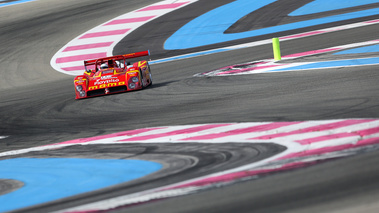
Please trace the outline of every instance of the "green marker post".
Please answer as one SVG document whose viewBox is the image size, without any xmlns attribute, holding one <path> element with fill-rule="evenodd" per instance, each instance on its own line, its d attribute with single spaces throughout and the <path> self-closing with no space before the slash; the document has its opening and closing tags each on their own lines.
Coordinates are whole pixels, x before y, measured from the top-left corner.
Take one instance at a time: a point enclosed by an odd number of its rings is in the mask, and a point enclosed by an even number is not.
<svg viewBox="0 0 379 213">
<path fill-rule="evenodd" d="M 274 38 L 272 39 L 273 47 L 274 57 L 275 61 L 277 61 L 281 60 L 281 56 L 280 47 L 279 38 Z"/>
</svg>

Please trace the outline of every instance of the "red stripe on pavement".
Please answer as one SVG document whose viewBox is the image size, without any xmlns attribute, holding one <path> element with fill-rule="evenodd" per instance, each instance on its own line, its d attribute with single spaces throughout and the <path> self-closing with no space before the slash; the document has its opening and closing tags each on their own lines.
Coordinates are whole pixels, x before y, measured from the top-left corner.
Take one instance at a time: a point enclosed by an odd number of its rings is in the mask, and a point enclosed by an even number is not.
<svg viewBox="0 0 379 213">
<path fill-rule="evenodd" d="M 175 135 L 186 134 L 197 132 L 209 129 L 225 126 L 232 125 L 230 124 L 211 124 L 209 125 L 204 125 L 196 127 L 189 128 L 185 129 L 177 130 L 165 133 L 162 133 L 150 135 L 135 137 L 123 140 L 120 141 L 137 141 L 153 139 L 163 137 Z"/>
<path fill-rule="evenodd" d="M 283 37 L 279 38 L 282 39 L 297 38 L 302 37 L 314 35 L 324 33 L 328 31 L 312 31 L 314 32 L 309 32 L 300 34 L 294 35 Z"/>
<path fill-rule="evenodd" d="M 275 122 L 277 123 L 272 123 L 255 126 L 251 127 L 233 130 L 226 132 L 216 133 L 205 135 L 197 136 L 185 139 L 181 139 L 184 140 L 207 140 L 219 138 L 233 135 L 249 133 L 253 132 L 257 132 L 266 131 L 279 128 L 282 127 L 297 124 L 302 122 Z"/>
<path fill-rule="evenodd" d="M 99 37 L 109 36 L 116 35 L 121 35 L 126 33 L 131 29 L 124 29 L 120 30 L 117 30 L 107 31 L 92 33 L 88 33 L 79 38 L 80 39 L 90 38 Z"/>
<path fill-rule="evenodd" d="M 303 145 L 305 144 L 309 144 L 318 142 L 330 140 L 342 138 L 351 137 L 359 137 L 359 135 L 358 134 L 350 133 L 341 133 L 337 134 L 327 135 L 311 138 L 301 140 L 297 140 L 295 141 Z"/>
<path fill-rule="evenodd" d="M 364 23 L 375 23 L 379 22 L 379 18 L 378 20 L 367 21 Z"/>
<path fill-rule="evenodd" d="M 142 22 L 148 21 L 149 20 L 157 16 L 146 16 L 146 17 L 130 18 L 124 19 L 120 19 L 114 20 L 104 25 L 113 25 L 129 23 Z"/>
<path fill-rule="evenodd" d="M 374 144 L 379 144 L 379 137 L 375 137 L 373 138 L 366 139 L 359 141 L 358 140 L 357 146 L 362 146 Z"/>
<path fill-rule="evenodd" d="M 179 7 L 188 3 L 190 2 L 182 2 L 184 3 L 179 3 L 167 4 L 151 6 L 147 7 L 137 11 L 137 12 L 146 11 L 156 10 L 167 9 L 173 9 Z"/>
<path fill-rule="evenodd" d="M 252 170 L 248 170 L 237 172 L 230 173 L 217 176 L 213 177 L 210 177 L 198 180 L 169 188 L 169 189 L 182 188 L 194 186 L 201 186 L 210 184 L 214 183 L 227 182 L 232 181 L 246 177 L 250 177 L 262 174 L 267 174 L 269 173 L 282 171 L 292 169 L 300 168 L 309 165 L 316 164 L 313 162 L 292 162 L 294 163 L 283 164 L 285 165 L 278 166 L 275 168 L 264 169 Z"/>
<path fill-rule="evenodd" d="M 84 45 L 70 46 L 64 49 L 62 52 L 74 51 L 79 50 L 92 49 L 94 48 L 107 47 L 111 46 L 113 42 L 104 42 L 102 43 L 86 44 Z"/>
<path fill-rule="evenodd" d="M 304 156 L 317 155 L 322 154 L 339 151 L 348 149 L 353 148 L 354 148 L 355 145 L 353 144 L 344 144 L 342 145 L 332 146 L 315 149 L 308 150 L 304 152 L 299 154 L 298 157 Z"/>
<path fill-rule="evenodd" d="M 350 143 L 348 144 L 339 145 L 335 146 L 332 146 L 320 148 L 307 150 L 302 152 L 292 153 L 279 158 L 277 160 L 289 159 L 294 158 L 309 156 L 323 154 L 332 152 L 339 151 L 351 148 L 354 148 L 355 146 L 356 145 Z"/>
<path fill-rule="evenodd" d="M 323 53 L 327 52 L 336 51 L 334 50 L 339 50 L 342 48 L 328 48 L 330 49 L 326 49 L 318 50 L 310 51 L 306 52 L 293 54 L 284 56 L 282 58 L 294 57 L 298 57 L 310 55 Z"/>
<path fill-rule="evenodd" d="M 62 70 L 67 71 L 84 71 L 85 67 L 83 66 L 76 66 L 72 67 L 67 67 L 61 68 Z"/>
<path fill-rule="evenodd" d="M 106 54 L 106 52 L 103 52 L 101 53 L 87 54 L 83 55 L 71 56 L 59 58 L 56 59 L 56 63 L 64 63 L 78 61 L 83 61 L 85 60 L 99 58 L 108 56 Z"/>
<path fill-rule="evenodd" d="M 369 135 L 379 133 L 379 127 L 375 127 L 373 128 L 362 130 L 355 131 L 356 133 L 363 137 Z"/>
<path fill-rule="evenodd" d="M 60 143 L 56 143 L 59 144 L 72 144 L 89 142 L 104 139 L 117 137 L 124 136 L 130 136 L 147 132 L 154 130 L 161 129 L 165 128 L 163 127 L 164 128 L 157 127 L 159 128 L 152 128 L 133 130 L 116 133 L 110 134 L 109 135 L 97 136 L 89 138 L 85 138 L 68 141 Z M 54 145 L 56 145 L 55 143 Z"/>
<path fill-rule="evenodd" d="M 276 67 L 283 66 L 286 64 L 282 64 L 280 65 L 276 65 L 260 66 L 251 68 L 241 69 L 234 70 L 222 72 L 215 74 L 218 75 L 222 75 L 229 74 L 233 73 L 233 74 L 237 73 L 241 73 L 251 71 L 261 70 L 263 69 Z"/>
<path fill-rule="evenodd" d="M 282 137 L 288 136 L 296 134 L 300 134 L 314 132 L 318 132 L 328 130 L 335 129 L 352 125 L 357 124 L 369 122 L 374 120 L 342 120 L 344 121 L 340 121 L 332 123 L 319 125 L 303 129 L 292 131 L 290 132 L 280 133 L 268 135 L 252 138 L 250 139 L 255 139 L 264 140 Z"/>
<path fill-rule="evenodd" d="M 349 133 L 344 133 L 334 134 L 317 137 L 300 140 L 295 141 L 303 145 L 306 144 L 314 143 L 323 141 L 336 139 L 350 137 L 364 137 L 368 135 L 379 133 L 379 127 L 375 127 L 375 128 L 366 129 L 364 130 L 360 130 Z"/>
</svg>

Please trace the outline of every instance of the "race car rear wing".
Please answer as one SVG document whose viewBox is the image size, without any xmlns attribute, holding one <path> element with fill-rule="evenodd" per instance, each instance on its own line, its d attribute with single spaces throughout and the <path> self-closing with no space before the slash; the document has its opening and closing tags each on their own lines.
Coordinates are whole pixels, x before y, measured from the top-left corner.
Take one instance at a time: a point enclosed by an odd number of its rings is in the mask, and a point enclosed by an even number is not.
<svg viewBox="0 0 379 213">
<path fill-rule="evenodd" d="M 84 65 L 87 66 L 96 64 L 97 61 L 106 61 L 110 59 L 119 60 L 135 58 L 140 57 L 146 56 L 150 56 L 150 51 L 148 50 L 139 52 L 131 53 L 120 55 L 113 56 L 101 58 L 89 60 L 84 61 Z"/>
<path fill-rule="evenodd" d="M 126 59 L 127 59 L 145 56 L 150 56 L 150 51 L 148 50 L 146 51 L 144 51 L 132 53 L 121 55 Z"/>
</svg>

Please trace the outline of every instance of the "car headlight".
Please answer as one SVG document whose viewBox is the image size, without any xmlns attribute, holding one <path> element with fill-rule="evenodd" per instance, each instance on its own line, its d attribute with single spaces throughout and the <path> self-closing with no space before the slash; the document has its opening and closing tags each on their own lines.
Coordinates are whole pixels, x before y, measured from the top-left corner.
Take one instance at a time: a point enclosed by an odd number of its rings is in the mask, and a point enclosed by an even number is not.
<svg viewBox="0 0 379 213">
<path fill-rule="evenodd" d="M 76 88 L 76 90 L 80 92 L 83 91 L 83 87 L 81 85 L 77 85 Z"/>
<path fill-rule="evenodd" d="M 137 83 L 139 80 L 139 78 L 135 76 L 131 78 L 132 82 Z"/>
<path fill-rule="evenodd" d="M 86 95 L 86 93 L 83 89 L 82 85 L 78 85 L 77 84 L 76 89 L 79 93 L 80 97 L 85 97 Z"/>
<path fill-rule="evenodd" d="M 129 86 L 130 89 L 134 89 L 136 87 L 134 83 L 130 83 Z"/>
</svg>

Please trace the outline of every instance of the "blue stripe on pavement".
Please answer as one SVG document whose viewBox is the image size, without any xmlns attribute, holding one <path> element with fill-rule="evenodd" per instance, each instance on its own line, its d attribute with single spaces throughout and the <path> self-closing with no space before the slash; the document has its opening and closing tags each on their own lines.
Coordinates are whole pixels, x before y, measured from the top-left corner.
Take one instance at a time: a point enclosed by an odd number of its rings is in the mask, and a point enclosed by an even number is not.
<svg viewBox="0 0 379 213">
<path fill-rule="evenodd" d="M 275 0 L 269 0 L 265 1 L 257 0 L 238 0 L 231 3 L 224 5 L 196 18 L 184 26 L 167 39 L 163 47 L 168 50 L 193 48 L 197 47 L 240 39 L 263 35 L 308 27 L 330 23 L 375 15 L 379 15 L 379 8 L 370 9 L 354 12 L 337 15 L 315 19 L 303 21 L 260 29 L 245 32 L 224 34 L 225 31 L 238 20 L 252 12 L 271 3 L 275 2 Z"/>
<path fill-rule="evenodd" d="M 379 45 L 371 45 L 373 46 L 369 46 L 357 48 L 343 51 L 338 52 L 333 54 L 334 55 L 353 54 L 368 53 L 372 53 L 379 52 Z"/>
<path fill-rule="evenodd" d="M 8 211 L 43 203 L 74 195 L 99 189 L 113 185 L 118 184 L 145 176 L 161 169 L 162 165 L 158 163 L 154 162 L 139 160 L 89 159 L 59 158 L 37 159 L 39 158 L 19 158 L 15 159 L 0 160 L 0 179 L 11 179 L 20 181 L 24 183 L 24 187 L 10 193 L 0 196 L 0 212 Z"/>
<path fill-rule="evenodd" d="M 1 3 L 0 1 L 0 8 L 2 7 L 14 5 L 24 3 L 35 1 L 36 0 L 21 0 L 19 1 L 14 1 L 5 3 Z"/>
<path fill-rule="evenodd" d="M 161 63 L 171 61 L 182 59 L 184 59 L 204 55 L 216 53 L 228 51 L 233 50 L 231 49 L 215 49 L 217 50 L 212 50 L 200 52 L 198 52 L 190 54 L 178 56 L 170 58 L 160 59 L 148 62 L 150 63 L 148 64 Z M 237 49 L 239 48 L 235 48 L 233 49 Z"/>
<path fill-rule="evenodd" d="M 354 7 L 370 4 L 377 3 L 379 2 L 379 0 L 316 0 L 312 2 L 311 2 L 289 14 L 291 16 L 297 16 L 306 15 L 324 12 Z"/>
</svg>

